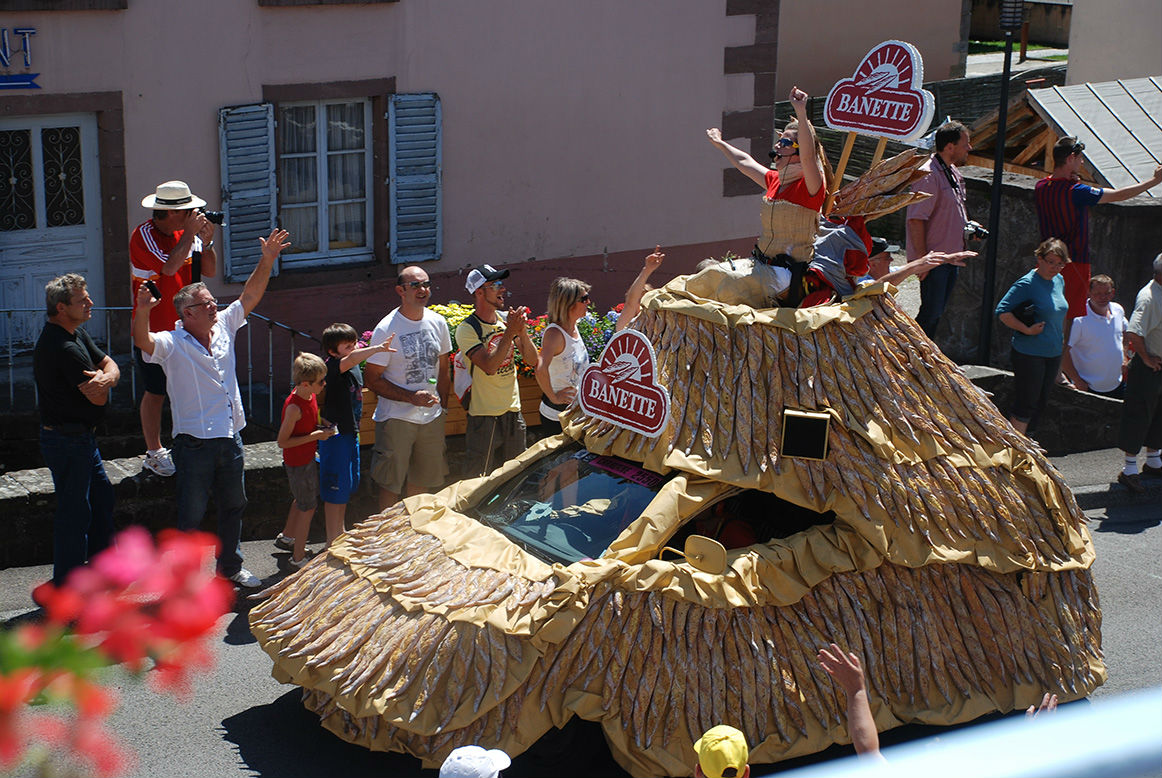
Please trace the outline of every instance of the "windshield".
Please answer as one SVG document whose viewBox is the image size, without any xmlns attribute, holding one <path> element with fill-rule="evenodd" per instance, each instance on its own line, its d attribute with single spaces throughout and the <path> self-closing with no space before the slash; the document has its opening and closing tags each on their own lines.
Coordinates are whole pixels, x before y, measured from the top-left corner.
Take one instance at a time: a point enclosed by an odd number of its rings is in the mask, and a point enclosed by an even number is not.
<svg viewBox="0 0 1162 778">
<path fill-rule="evenodd" d="M 505 483 L 477 506 L 472 515 L 545 561 L 569 564 L 583 559 L 599 557 L 622 531 L 639 516 L 670 476 L 662 476 L 624 459 L 593 454 L 574 444 L 535 462 L 532 466 Z"/>
</svg>

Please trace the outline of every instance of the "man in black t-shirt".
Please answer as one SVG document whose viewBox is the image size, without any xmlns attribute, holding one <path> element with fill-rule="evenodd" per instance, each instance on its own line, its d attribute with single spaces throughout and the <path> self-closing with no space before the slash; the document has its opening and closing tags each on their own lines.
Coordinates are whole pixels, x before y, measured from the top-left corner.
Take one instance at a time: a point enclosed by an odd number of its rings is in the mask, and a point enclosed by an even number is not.
<svg viewBox="0 0 1162 778">
<path fill-rule="evenodd" d="M 110 545 L 113 529 L 114 490 L 106 475 L 95 437 L 95 426 L 103 419 L 109 391 L 121 378 L 117 364 L 98 348 L 81 325 L 91 317 L 92 305 L 83 276 L 68 273 L 46 284 L 46 304 L 48 319 L 34 350 L 34 374 L 39 396 L 41 420 L 40 440 L 43 457 L 52 475 L 57 502 L 53 531 L 53 585 L 61 586 L 72 569 L 84 565 L 90 557 Z"/>
</svg>

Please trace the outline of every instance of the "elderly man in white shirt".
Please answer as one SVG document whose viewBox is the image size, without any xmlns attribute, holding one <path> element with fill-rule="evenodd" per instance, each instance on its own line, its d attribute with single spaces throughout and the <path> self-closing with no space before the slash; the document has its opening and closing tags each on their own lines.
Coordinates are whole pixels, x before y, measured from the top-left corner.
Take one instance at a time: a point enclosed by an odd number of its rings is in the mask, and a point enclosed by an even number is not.
<svg viewBox="0 0 1162 778">
<path fill-rule="evenodd" d="M 1115 289 L 1113 280 L 1107 275 L 1095 275 L 1090 280 L 1086 313 L 1073 319 L 1063 355 L 1062 371 L 1079 390 L 1121 399 L 1122 394 L 1124 353 L 1123 342 L 1127 324 L 1123 308 L 1113 300 Z"/>
<path fill-rule="evenodd" d="M 235 369 L 235 335 L 264 295 L 274 263 L 289 243 L 287 231 L 275 228 L 262 243 L 261 257 L 238 298 L 220 312 L 211 291 L 201 282 L 182 287 L 173 298 L 180 320 L 172 332 L 149 332 L 147 312 L 159 302 L 144 284 L 138 290 L 137 307 L 146 314 L 134 317 L 133 340 L 148 363 L 160 364 L 165 371 L 173 421 L 173 455 L 177 478 L 178 528 L 189 531 L 200 526 L 211 494 L 218 508 L 219 573 L 240 586 L 252 589 L 261 585 L 261 580 L 241 566 L 241 517 L 246 504 L 243 453 L 240 431 L 246 425 Z"/>
</svg>

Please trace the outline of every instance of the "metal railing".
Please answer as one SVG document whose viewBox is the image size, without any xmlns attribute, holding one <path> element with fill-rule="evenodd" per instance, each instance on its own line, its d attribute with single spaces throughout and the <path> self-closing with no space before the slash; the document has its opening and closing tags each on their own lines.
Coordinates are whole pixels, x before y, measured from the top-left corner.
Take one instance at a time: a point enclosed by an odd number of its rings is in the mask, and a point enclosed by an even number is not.
<svg viewBox="0 0 1162 778">
<path fill-rule="evenodd" d="M 257 313 L 247 316 L 245 365 L 241 364 L 243 357 L 236 344 L 237 368 L 245 394 L 248 419 L 257 420 L 254 406 L 256 359 L 263 356 L 260 350 L 256 355 L 254 331 L 265 327 L 265 374 L 259 369 L 257 376 L 260 382 L 264 376 L 268 394 L 266 420 L 269 424 L 275 420 L 275 382 L 284 376 L 276 368 L 275 354 L 283 348 L 275 334 L 286 337 L 286 375 L 288 383 L 291 366 L 301 344 L 314 343 L 321 352 L 321 341 L 305 332 Z M 0 321 L 5 325 L 7 390 L 9 412 L 19 410 L 17 402 L 17 370 L 29 373 L 24 379 L 31 386 L 33 402 L 27 410 L 34 409 L 39 399 L 32 373 L 32 349 L 45 319 L 44 308 L 0 308 Z M 129 361 L 131 403 L 135 406 L 139 398 L 137 387 L 137 374 L 130 351 L 117 354 L 113 347 L 114 339 L 129 344 L 129 332 L 122 332 L 115 338 L 114 319 L 121 315 L 128 317 L 132 307 L 93 307 L 93 318 L 103 317 L 104 335 L 98 342 L 117 361 Z"/>
</svg>

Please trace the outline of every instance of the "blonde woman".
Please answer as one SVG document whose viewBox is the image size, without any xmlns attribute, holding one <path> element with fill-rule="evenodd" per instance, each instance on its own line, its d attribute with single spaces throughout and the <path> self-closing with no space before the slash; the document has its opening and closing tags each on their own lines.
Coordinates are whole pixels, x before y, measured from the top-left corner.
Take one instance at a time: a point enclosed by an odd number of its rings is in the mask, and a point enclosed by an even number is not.
<svg viewBox="0 0 1162 778">
<path fill-rule="evenodd" d="M 548 316 L 550 323 L 543 334 L 536 375 L 537 380 L 543 394 L 540 410 L 542 431 L 549 435 L 561 432 L 558 415 L 575 397 L 582 373 L 590 361 L 576 323 L 586 314 L 590 300 L 590 285 L 577 279 L 558 277 L 551 285 L 548 300 Z"/>
</svg>

